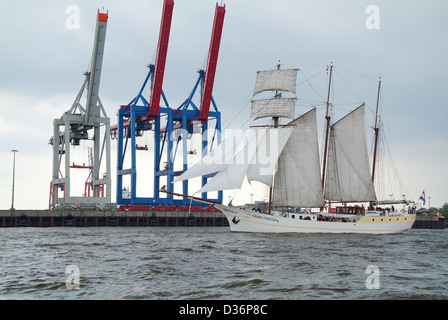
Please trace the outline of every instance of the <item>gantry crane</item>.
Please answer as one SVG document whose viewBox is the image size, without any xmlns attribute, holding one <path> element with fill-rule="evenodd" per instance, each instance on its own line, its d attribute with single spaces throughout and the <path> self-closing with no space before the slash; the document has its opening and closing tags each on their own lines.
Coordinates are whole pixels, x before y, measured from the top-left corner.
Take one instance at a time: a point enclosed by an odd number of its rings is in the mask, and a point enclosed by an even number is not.
<svg viewBox="0 0 448 320">
<path fill-rule="evenodd" d="M 99 97 L 99 91 L 108 17 L 108 12 L 102 13 L 98 10 L 97 15 L 95 36 L 90 71 L 85 73 L 85 80 L 71 108 L 60 118 L 54 120 L 54 131 L 50 143 L 53 147 L 53 162 L 52 179 L 50 189 L 50 210 L 57 205 L 68 206 L 80 206 L 84 205 L 98 207 L 110 205 L 111 201 L 110 174 L 110 120 L 107 115 Z M 70 170 L 71 166 L 70 155 L 70 145 L 77 146 L 84 140 L 93 140 L 92 182 L 93 193 L 91 197 L 85 196 L 75 196 L 71 195 L 70 183 L 71 179 Z M 105 156 L 105 173 L 100 179 L 100 172 L 103 156 Z M 85 91 L 88 97 L 84 108 L 80 102 Z M 89 133 L 93 128 L 93 137 L 89 139 Z M 63 191 L 63 196 L 59 198 L 59 191 Z M 64 165 L 61 159 L 65 158 Z M 106 189 L 106 195 L 102 194 Z M 102 132 L 104 134 L 101 140 Z"/>
<path fill-rule="evenodd" d="M 136 204 L 185 204 L 188 199 L 174 200 L 172 194 L 168 194 L 166 198 L 160 198 L 161 178 L 166 177 L 165 185 L 168 191 L 172 191 L 174 176 L 179 175 L 188 168 L 187 136 L 194 133 L 199 129 L 203 136 L 202 142 L 203 152 L 207 152 L 210 138 L 213 142 L 214 137 L 207 137 L 208 122 L 215 119 L 215 131 L 219 143 L 221 127 L 221 115 L 213 99 L 212 94 L 225 12 L 225 6 L 216 5 L 215 15 L 207 65 L 207 70 L 199 70 L 199 77 L 187 99 L 176 109 L 171 108 L 162 89 L 165 66 L 174 4 L 174 0 L 164 0 L 157 52 L 155 62 L 149 66 L 149 71 L 138 94 L 129 104 L 121 106 L 118 112 L 118 124 L 112 128 L 113 136 L 118 139 L 117 176 L 117 204 L 123 205 Z M 141 135 L 150 130 L 154 131 L 154 189 L 152 197 L 137 197 L 136 137 Z M 183 160 L 183 170 L 174 171 L 175 144 L 179 144 L 182 140 Z M 200 109 L 194 104 L 193 97 L 199 86 L 202 92 L 201 96 Z M 126 190 L 126 197 L 123 196 L 123 177 L 130 175 L 130 186 Z M 147 85 L 151 86 L 151 95 L 148 101 L 142 94 Z M 125 160 L 128 148 L 130 151 L 130 168 L 125 168 Z M 188 181 L 183 181 L 183 193 L 188 195 Z M 218 201 L 222 199 L 222 192 L 218 192 Z M 203 177 L 202 184 L 205 184 L 209 177 Z M 163 99 L 165 106 L 159 105 Z M 211 104 L 215 110 L 210 111 Z M 165 156 L 167 161 L 162 162 Z M 208 195 L 203 194 L 204 199 Z"/>
</svg>

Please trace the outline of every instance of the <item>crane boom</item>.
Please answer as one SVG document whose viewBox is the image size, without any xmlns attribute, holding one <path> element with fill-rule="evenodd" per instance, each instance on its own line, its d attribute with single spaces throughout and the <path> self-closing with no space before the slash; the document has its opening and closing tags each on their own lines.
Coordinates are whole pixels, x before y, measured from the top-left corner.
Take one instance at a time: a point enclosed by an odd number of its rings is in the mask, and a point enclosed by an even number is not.
<svg viewBox="0 0 448 320">
<path fill-rule="evenodd" d="M 225 3 L 223 6 L 219 6 L 217 2 L 216 4 L 215 15 L 211 38 L 206 71 L 205 78 L 204 87 L 202 95 L 200 109 L 198 119 L 203 122 L 208 119 L 211 100 L 214 83 L 218 57 L 225 13 Z"/>
<path fill-rule="evenodd" d="M 155 64 L 154 77 L 151 93 L 148 112 L 147 116 L 140 119 L 142 121 L 146 120 L 150 118 L 154 118 L 158 115 L 159 111 L 163 80 L 164 76 L 166 60 L 171 26 L 172 15 L 174 4 L 174 0 L 165 0 L 163 7 L 161 23 L 159 34 L 159 38 L 158 42 L 157 53 Z"/>
<path fill-rule="evenodd" d="M 104 51 L 108 14 L 109 13 L 101 13 L 98 9 L 96 29 L 92 57 L 89 85 L 87 95 L 86 114 L 85 112 L 84 126 L 93 127 L 95 123 L 95 118 L 100 116 L 100 106 L 98 105 L 99 95 L 98 97 Z"/>
</svg>

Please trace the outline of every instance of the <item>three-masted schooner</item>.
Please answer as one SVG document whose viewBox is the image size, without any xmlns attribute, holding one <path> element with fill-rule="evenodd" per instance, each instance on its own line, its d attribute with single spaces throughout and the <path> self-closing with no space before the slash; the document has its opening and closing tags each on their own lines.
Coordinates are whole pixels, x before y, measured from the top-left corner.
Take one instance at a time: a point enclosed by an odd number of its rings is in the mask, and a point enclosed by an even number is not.
<svg viewBox="0 0 448 320">
<path fill-rule="evenodd" d="M 244 179 L 261 182 L 269 187 L 269 205 L 266 212 L 213 203 L 227 217 L 232 231 L 274 233 L 282 232 L 305 233 L 398 233 L 411 228 L 415 220 L 415 212 L 389 212 L 382 210 L 373 210 L 373 205 L 377 201 L 373 181 L 373 174 L 370 170 L 364 122 L 364 103 L 334 124 L 330 124 L 329 107 L 329 100 L 327 100 L 327 108 L 324 158 L 321 171 L 318 141 L 316 112 L 315 108 L 295 119 L 295 98 L 283 98 L 282 92 L 296 93 L 296 81 L 298 69 L 281 69 L 279 65 L 276 70 L 258 71 L 257 75 L 254 96 L 266 91 L 275 91 L 274 97 L 267 99 L 252 99 L 251 119 L 240 129 L 226 136 L 222 143 L 195 165 L 176 178 L 175 182 L 216 173 L 197 193 L 223 190 L 240 189 Z M 366 211 L 363 207 L 342 207 L 341 211 L 336 213 L 325 209 L 325 200 L 334 202 L 349 203 L 370 203 Z M 252 121 L 267 117 L 273 118 L 272 126 L 255 126 Z M 319 208 L 318 212 L 282 210 L 282 208 Z M 286 124 L 279 124 L 278 118 L 294 119 Z M 332 69 L 331 65 L 330 70 L 330 85 Z"/>
</svg>

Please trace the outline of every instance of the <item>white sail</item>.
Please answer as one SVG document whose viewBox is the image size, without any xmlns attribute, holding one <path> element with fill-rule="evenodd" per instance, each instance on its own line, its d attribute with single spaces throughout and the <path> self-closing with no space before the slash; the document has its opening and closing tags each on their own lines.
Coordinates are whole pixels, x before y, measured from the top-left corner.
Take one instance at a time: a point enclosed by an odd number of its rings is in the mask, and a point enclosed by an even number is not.
<svg viewBox="0 0 448 320">
<path fill-rule="evenodd" d="M 258 71 L 257 74 L 256 83 L 254 93 L 256 95 L 264 91 L 283 91 L 290 92 L 295 94 L 296 88 L 297 69 L 281 69 L 283 70 L 278 70 Z"/>
<path fill-rule="evenodd" d="M 273 181 L 273 177 L 277 169 L 277 165 L 278 159 L 293 131 L 293 127 L 288 127 L 284 128 L 271 128 L 264 137 L 260 144 L 259 144 L 255 159 L 248 168 L 246 175 L 249 182 L 256 181 L 260 182 L 268 186 L 272 186 Z"/>
<path fill-rule="evenodd" d="M 240 188 L 250 164 L 253 160 L 257 151 L 259 143 L 263 140 L 263 137 L 266 133 L 266 129 L 255 130 L 249 129 L 246 136 L 248 137 L 242 147 L 237 150 L 237 151 L 230 161 L 228 161 L 222 169 L 217 172 L 215 176 L 210 179 L 202 188 L 195 193 L 236 189 Z"/>
<path fill-rule="evenodd" d="M 251 117 L 258 119 L 266 117 L 281 117 L 286 118 L 293 119 L 295 114 L 295 98 L 280 98 L 276 99 L 271 99 L 253 100 L 252 102 Z"/>
<path fill-rule="evenodd" d="M 173 183 L 179 182 L 185 180 L 202 176 L 217 172 L 226 168 L 226 165 L 232 162 L 238 150 L 245 148 L 250 139 L 248 129 L 253 122 L 252 118 L 241 127 L 237 129 L 227 130 L 224 132 L 224 136 L 221 143 L 203 157 L 192 164 L 190 168 L 179 176 L 175 177 Z"/>
<path fill-rule="evenodd" d="M 294 125 L 293 132 L 282 152 L 278 160 L 278 169 L 275 178 L 273 193 L 273 204 L 281 206 L 304 207 L 324 207 L 324 201 L 322 189 L 317 129 L 316 110 L 314 109 L 295 120 L 288 125 Z"/>
<path fill-rule="evenodd" d="M 253 128 L 248 131 L 254 133 L 244 147 L 236 153 L 231 163 L 229 163 L 212 178 L 196 193 L 223 190 L 239 189 L 243 182 L 245 175 L 251 181 L 255 180 L 271 185 L 274 172 L 276 168 L 277 160 L 285 144 L 292 132 L 292 128 L 283 128 L 279 129 L 267 128 Z"/>
<path fill-rule="evenodd" d="M 367 150 L 364 121 L 364 105 L 362 105 L 340 120 L 332 125 L 330 133 L 327 162 L 327 166 L 324 197 L 328 200 L 347 202 L 354 202 L 375 201 L 376 197 L 371 175 Z"/>
</svg>

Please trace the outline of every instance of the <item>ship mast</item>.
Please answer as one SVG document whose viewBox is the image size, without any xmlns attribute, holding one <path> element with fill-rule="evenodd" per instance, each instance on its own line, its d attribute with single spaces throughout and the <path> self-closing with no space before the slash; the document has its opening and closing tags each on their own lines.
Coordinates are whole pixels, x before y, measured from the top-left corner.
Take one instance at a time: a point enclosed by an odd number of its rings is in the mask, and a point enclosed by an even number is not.
<svg viewBox="0 0 448 320">
<path fill-rule="evenodd" d="M 271 214 L 272 202 L 273 186 L 271 185 L 269 189 L 268 212 L 268 214 Z M 273 127 L 275 128 L 279 127 L 278 126 L 279 117 L 277 116 L 272 118 L 273 120 Z M 275 99 L 278 99 L 280 95 L 279 94 L 276 90 Z M 279 63 L 277 66 L 277 70 L 280 70 L 280 60 Z"/>
<path fill-rule="evenodd" d="M 372 182 L 374 182 L 375 176 L 376 161 L 377 155 L 377 150 L 379 133 L 378 120 L 379 114 L 378 116 L 379 107 L 379 103 L 381 87 L 381 76 L 379 79 L 377 101 L 375 119 L 375 123 L 374 130 L 375 134 L 374 149 L 373 157 L 372 174 Z"/>
<path fill-rule="evenodd" d="M 326 126 L 325 137 L 324 154 L 323 161 L 322 182 L 322 188 L 324 188 L 325 178 L 326 168 L 327 158 L 328 142 L 330 126 L 331 117 L 330 114 L 330 95 L 332 76 L 333 66 L 331 63 L 330 67 L 329 84 L 328 88 L 328 92 L 326 106 Z"/>
</svg>

